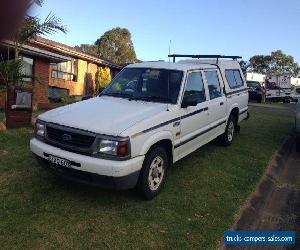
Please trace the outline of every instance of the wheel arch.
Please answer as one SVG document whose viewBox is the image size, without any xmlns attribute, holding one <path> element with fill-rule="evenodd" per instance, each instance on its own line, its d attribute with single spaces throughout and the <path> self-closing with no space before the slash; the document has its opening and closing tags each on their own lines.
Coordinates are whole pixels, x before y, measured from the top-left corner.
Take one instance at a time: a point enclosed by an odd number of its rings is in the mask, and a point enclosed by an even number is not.
<svg viewBox="0 0 300 250">
<path fill-rule="evenodd" d="M 145 155 L 155 147 L 160 146 L 164 147 L 168 156 L 169 160 L 169 165 L 172 164 L 173 164 L 174 154 L 174 148 L 173 143 L 172 136 L 170 133 L 166 133 L 162 132 L 151 137 L 145 142 L 141 152 L 142 155 Z"/>
<path fill-rule="evenodd" d="M 227 122 L 229 118 L 231 115 L 234 115 L 235 119 L 236 125 L 238 125 L 239 117 L 239 113 L 240 111 L 238 106 L 237 105 L 232 107 L 230 112 L 228 113 Z"/>
</svg>

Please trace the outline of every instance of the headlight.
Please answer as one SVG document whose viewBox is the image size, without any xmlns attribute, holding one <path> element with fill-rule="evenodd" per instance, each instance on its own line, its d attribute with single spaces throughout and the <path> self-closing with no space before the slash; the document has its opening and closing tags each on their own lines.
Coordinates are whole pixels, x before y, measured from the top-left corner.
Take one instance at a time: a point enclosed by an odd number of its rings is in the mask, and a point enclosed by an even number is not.
<svg viewBox="0 0 300 250">
<path fill-rule="evenodd" d="M 99 140 L 98 149 L 98 154 L 103 155 L 117 157 L 122 158 L 129 157 L 130 155 L 130 144 L 129 139 L 127 140 L 121 140 L 105 139 L 101 139 Z"/>
<path fill-rule="evenodd" d="M 39 121 L 37 121 L 35 127 L 35 134 L 37 137 L 44 138 L 45 134 L 45 124 L 44 124 Z"/>
</svg>

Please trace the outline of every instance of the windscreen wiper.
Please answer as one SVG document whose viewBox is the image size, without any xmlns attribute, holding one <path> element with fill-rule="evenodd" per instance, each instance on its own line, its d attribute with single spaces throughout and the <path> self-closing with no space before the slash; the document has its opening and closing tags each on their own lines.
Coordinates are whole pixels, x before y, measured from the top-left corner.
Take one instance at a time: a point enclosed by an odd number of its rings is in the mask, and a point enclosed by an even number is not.
<svg viewBox="0 0 300 250">
<path fill-rule="evenodd" d="M 138 97 L 133 97 L 130 99 L 135 100 L 141 100 L 157 102 L 171 103 L 173 101 L 170 98 L 158 96 L 142 96 Z"/>
<path fill-rule="evenodd" d="M 122 97 L 131 99 L 132 97 L 132 95 L 131 94 L 116 92 L 113 92 L 109 93 L 104 93 L 99 96 L 107 96 L 118 97 Z"/>
</svg>

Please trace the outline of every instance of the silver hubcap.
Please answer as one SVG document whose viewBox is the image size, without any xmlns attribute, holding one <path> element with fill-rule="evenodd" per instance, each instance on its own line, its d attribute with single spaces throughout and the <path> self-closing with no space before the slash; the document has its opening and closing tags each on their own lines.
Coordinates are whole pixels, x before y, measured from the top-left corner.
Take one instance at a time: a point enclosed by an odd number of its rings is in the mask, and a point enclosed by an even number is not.
<svg viewBox="0 0 300 250">
<path fill-rule="evenodd" d="M 164 177 L 164 163 L 163 159 L 159 156 L 157 156 L 152 162 L 150 166 L 149 174 L 148 178 L 149 188 L 153 191 L 157 190 L 162 182 Z"/>
<path fill-rule="evenodd" d="M 231 141 L 233 140 L 234 130 L 234 124 L 231 120 L 228 127 L 228 141 L 232 142 Z"/>
</svg>

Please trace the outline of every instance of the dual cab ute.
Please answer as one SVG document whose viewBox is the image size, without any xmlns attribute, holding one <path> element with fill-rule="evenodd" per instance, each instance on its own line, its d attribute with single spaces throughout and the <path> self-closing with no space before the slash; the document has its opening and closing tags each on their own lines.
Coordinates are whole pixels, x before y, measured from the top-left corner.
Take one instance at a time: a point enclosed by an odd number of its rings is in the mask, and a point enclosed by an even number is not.
<svg viewBox="0 0 300 250">
<path fill-rule="evenodd" d="M 218 137 L 226 145 L 230 145 L 239 129 L 240 122 L 248 117 L 248 89 L 236 57 L 212 56 L 185 56 L 193 59 L 177 62 L 148 62 L 129 65 L 118 74 L 100 96 L 46 112 L 38 117 L 35 130 L 35 136 L 30 143 L 31 150 L 43 166 L 57 174 L 70 180 L 109 188 L 128 189 L 136 187 L 146 199 L 150 199 L 159 194 L 166 180 L 168 167 L 205 144 Z M 182 55 L 171 55 L 175 58 Z M 202 59 L 210 57 L 216 59 Z"/>
</svg>

